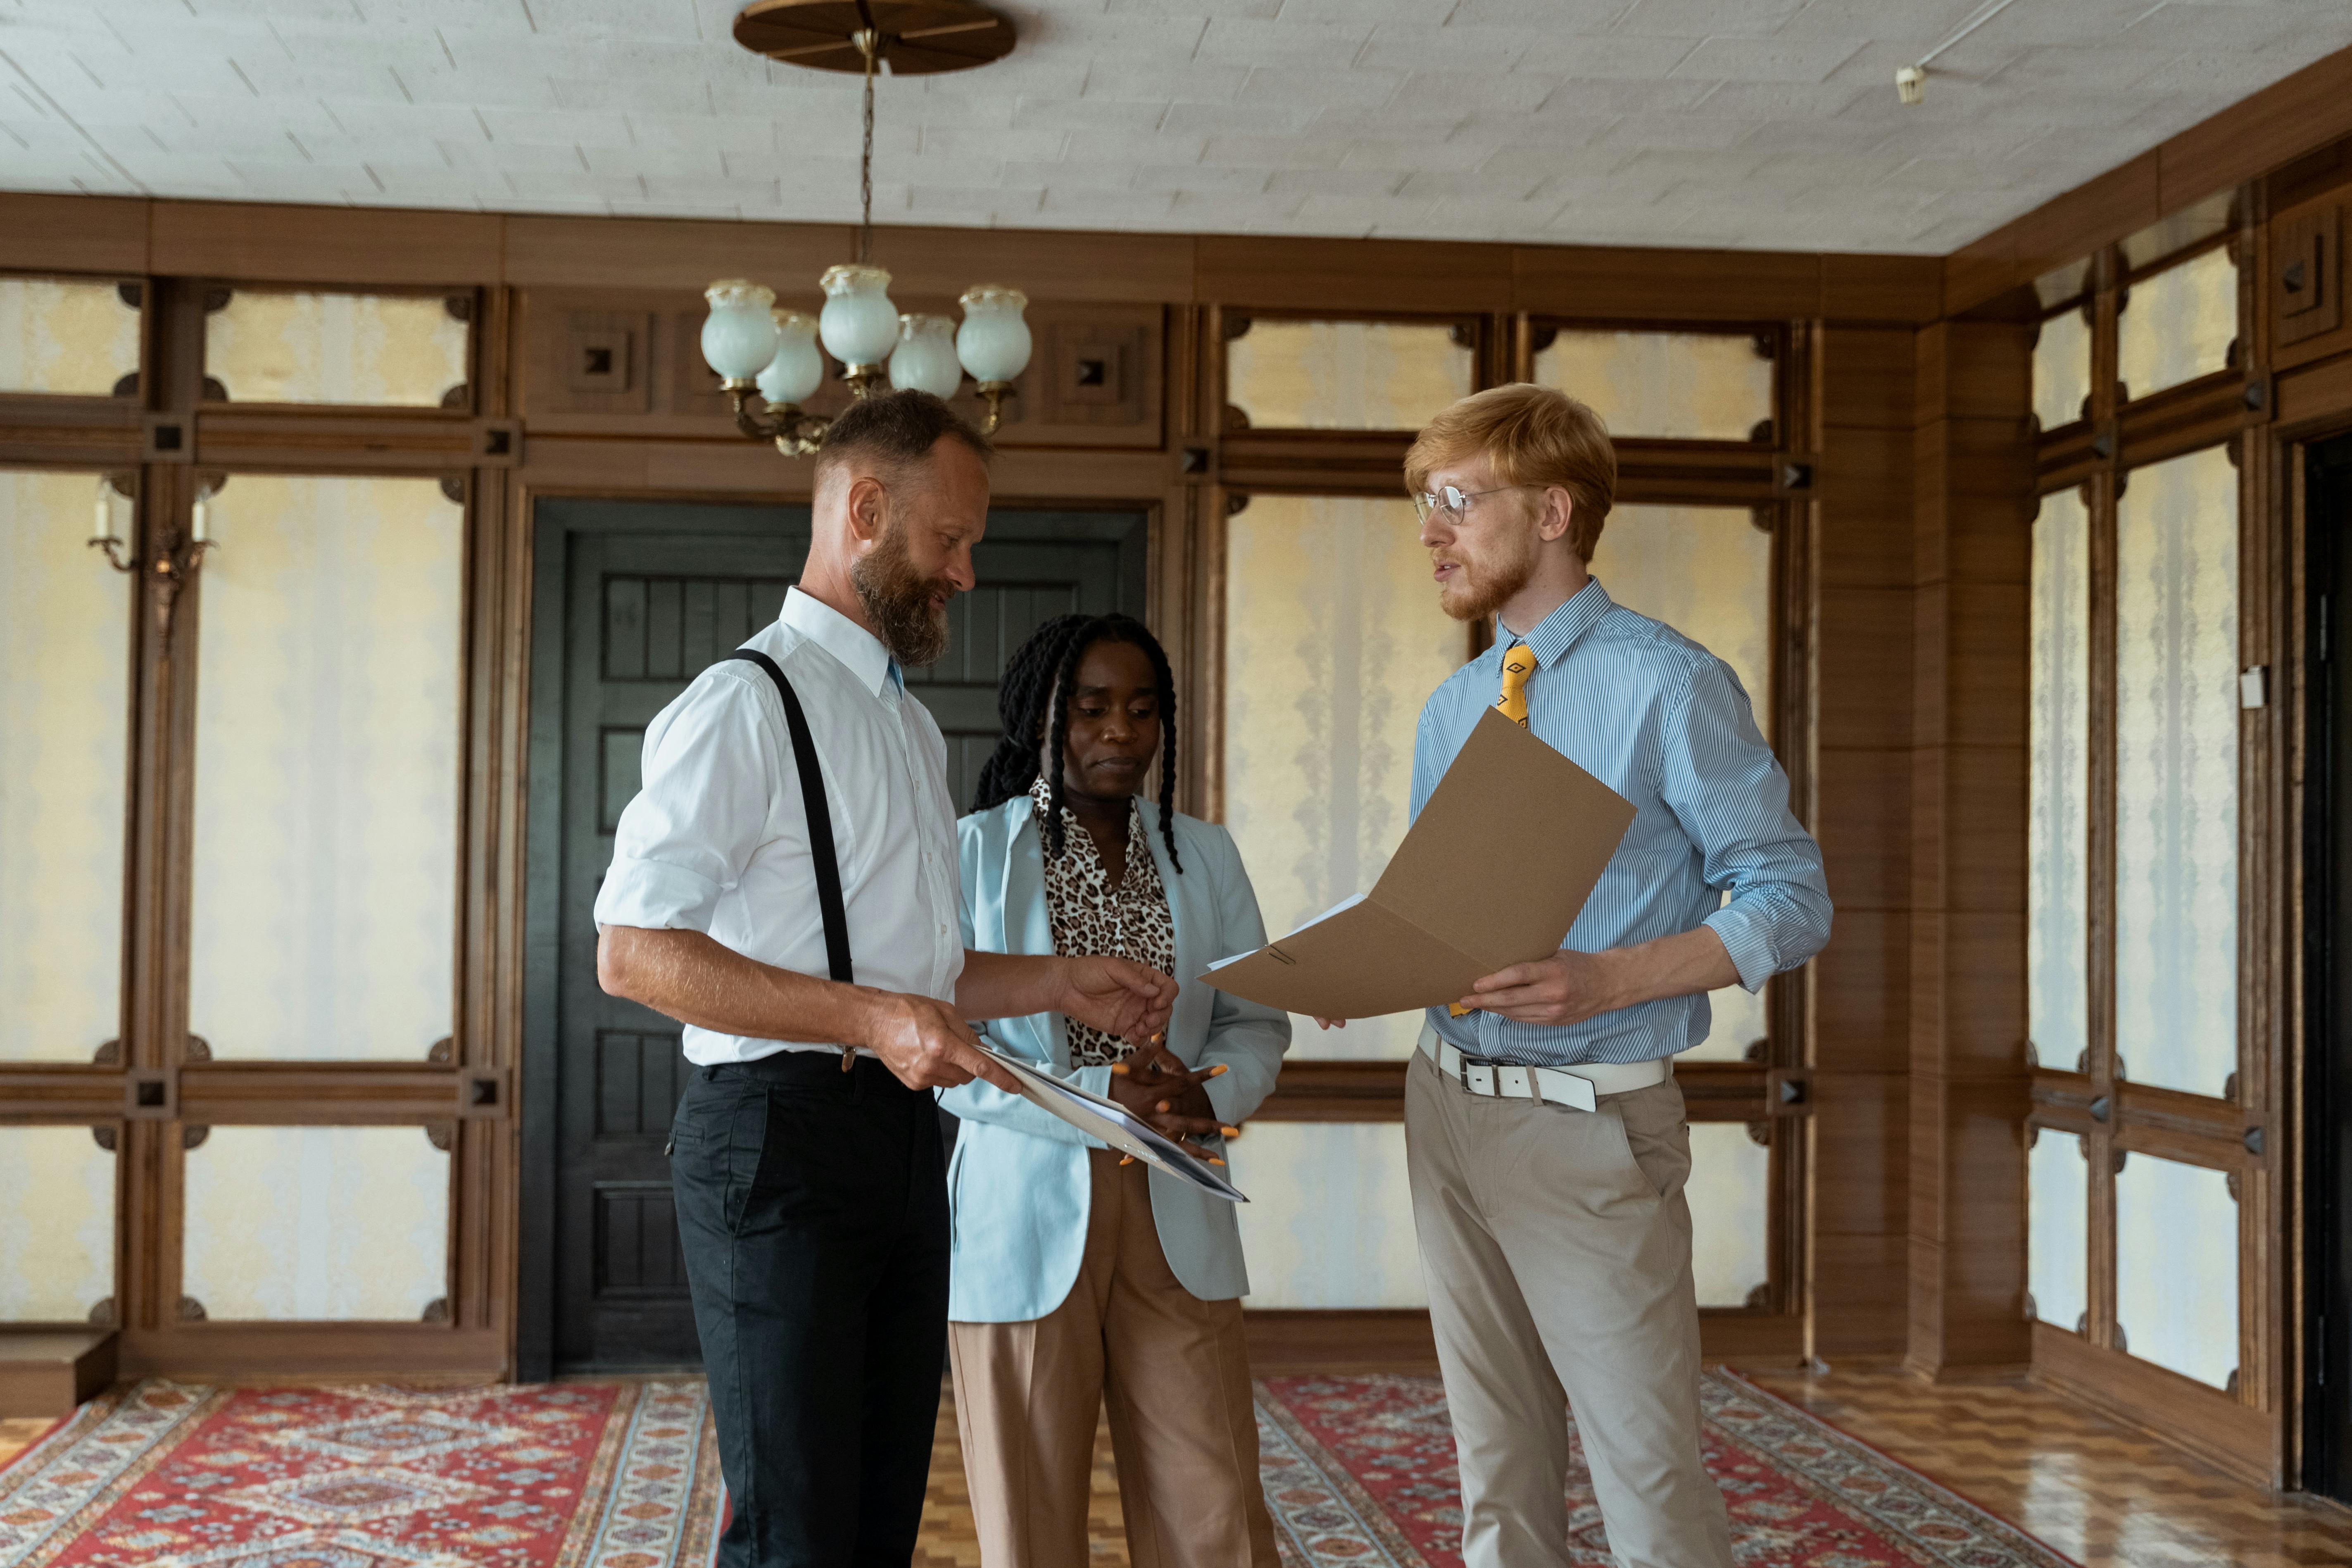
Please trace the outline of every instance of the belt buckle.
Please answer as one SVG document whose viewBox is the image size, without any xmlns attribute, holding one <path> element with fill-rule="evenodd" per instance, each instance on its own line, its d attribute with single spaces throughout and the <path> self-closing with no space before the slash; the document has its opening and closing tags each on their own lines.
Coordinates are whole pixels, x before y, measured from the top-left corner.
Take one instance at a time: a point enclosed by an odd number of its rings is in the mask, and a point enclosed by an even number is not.
<svg viewBox="0 0 2352 1568">
<path fill-rule="evenodd" d="M 1470 1060 L 1466 1053 L 1462 1052 L 1457 1048 L 1457 1064 L 1456 1074 L 1458 1082 L 1464 1093 L 1475 1093 L 1470 1081 Z"/>
</svg>

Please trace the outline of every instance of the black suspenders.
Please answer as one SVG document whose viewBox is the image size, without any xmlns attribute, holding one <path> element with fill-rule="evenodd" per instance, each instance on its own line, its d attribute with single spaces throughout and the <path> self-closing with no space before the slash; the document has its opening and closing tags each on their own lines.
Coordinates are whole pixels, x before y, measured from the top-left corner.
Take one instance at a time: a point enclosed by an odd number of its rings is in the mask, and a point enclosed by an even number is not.
<svg viewBox="0 0 2352 1568">
<path fill-rule="evenodd" d="M 784 710 L 803 799 L 831 979 L 845 984 L 855 981 L 840 869 L 822 772 L 804 712 L 793 688 L 772 657 L 747 647 L 726 657 L 754 664 L 766 673 L 779 694 Z M 842 1065 L 844 1072 L 851 1069 L 856 1060 L 855 1047 L 844 1047 Z"/>
</svg>

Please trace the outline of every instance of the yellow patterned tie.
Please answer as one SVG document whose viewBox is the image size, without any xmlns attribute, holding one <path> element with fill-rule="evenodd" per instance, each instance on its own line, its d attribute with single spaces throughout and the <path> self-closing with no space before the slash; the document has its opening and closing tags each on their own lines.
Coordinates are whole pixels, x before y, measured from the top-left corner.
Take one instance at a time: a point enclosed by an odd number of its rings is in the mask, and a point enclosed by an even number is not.
<svg viewBox="0 0 2352 1568">
<path fill-rule="evenodd" d="M 1503 655 L 1500 698 L 1496 706 L 1507 717 L 1524 728 L 1528 726 L 1528 712 L 1524 686 L 1538 665 L 1530 649 L 1522 642 L 1515 642 Z M 1456 1005 L 1449 1005 L 1449 1016 L 1461 1017 L 1474 1010 Z"/>
<path fill-rule="evenodd" d="M 1525 643 L 1515 643 L 1505 653 L 1502 663 L 1501 693 L 1496 707 L 1506 716 L 1524 728 L 1528 726 L 1528 713 L 1525 692 L 1526 682 L 1536 668 L 1536 660 Z"/>
</svg>

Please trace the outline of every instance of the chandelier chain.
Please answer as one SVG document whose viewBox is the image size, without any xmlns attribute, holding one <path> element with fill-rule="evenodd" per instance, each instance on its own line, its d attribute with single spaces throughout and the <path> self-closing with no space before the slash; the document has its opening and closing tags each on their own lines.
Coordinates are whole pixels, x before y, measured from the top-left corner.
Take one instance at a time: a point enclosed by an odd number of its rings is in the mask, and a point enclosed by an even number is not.
<svg viewBox="0 0 2352 1568">
<path fill-rule="evenodd" d="M 875 124 L 875 75 L 878 40 L 870 27 L 861 32 L 858 40 L 864 58 L 863 121 L 863 144 L 861 159 L 861 220 L 857 247 L 857 262 L 862 266 L 870 264 L 872 241 L 872 164 Z"/>
</svg>

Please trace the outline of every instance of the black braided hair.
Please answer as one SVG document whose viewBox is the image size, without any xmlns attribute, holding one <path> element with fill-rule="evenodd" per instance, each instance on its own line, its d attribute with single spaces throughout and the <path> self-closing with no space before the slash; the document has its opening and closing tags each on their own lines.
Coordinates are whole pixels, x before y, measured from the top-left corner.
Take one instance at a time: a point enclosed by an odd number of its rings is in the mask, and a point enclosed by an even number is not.
<svg viewBox="0 0 2352 1568">
<path fill-rule="evenodd" d="M 1118 614 L 1094 616 L 1073 614 L 1054 617 L 1038 627 L 1012 655 L 1000 685 L 998 705 L 1004 735 L 982 768 L 971 810 L 981 812 L 1029 791 L 1039 776 L 1042 750 L 1056 760 L 1049 782 L 1050 802 L 1045 829 L 1051 853 L 1058 858 L 1066 848 L 1063 759 L 1068 738 L 1068 695 L 1086 651 L 1098 641 L 1123 643 L 1140 647 L 1150 662 L 1157 683 L 1161 733 L 1159 828 L 1172 868 L 1181 875 L 1182 869 L 1173 837 L 1173 798 L 1176 772 L 1176 699 L 1171 668 L 1161 646 L 1141 621 Z"/>
</svg>

